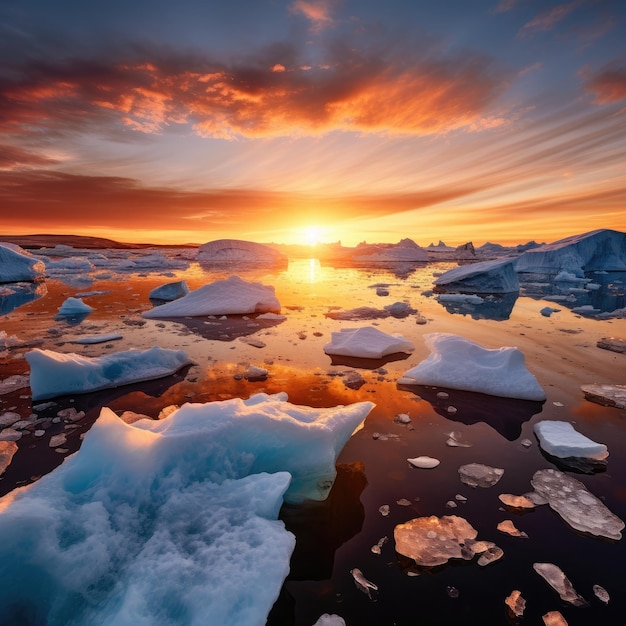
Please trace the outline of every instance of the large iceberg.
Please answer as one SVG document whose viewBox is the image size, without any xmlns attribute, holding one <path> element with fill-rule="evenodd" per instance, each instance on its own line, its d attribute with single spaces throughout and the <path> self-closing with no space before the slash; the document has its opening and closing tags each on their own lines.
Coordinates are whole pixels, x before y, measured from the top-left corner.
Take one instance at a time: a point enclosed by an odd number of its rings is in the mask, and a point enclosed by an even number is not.
<svg viewBox="0 0 626 626">
<path fill-rule="evenodd" d="M 537 401 L 542 401 L 546 399 L 545 393 L 534 376 L 525 367 L 524 356 L 521 351 L 514 347 L 502 347 L 498 349 L 486 349 L 467 339 L 453 334 L 443 333 L 424 334 L 424 340 L 431 353 L 425 360 L 405 373 L 398 382 L 399 385 L 437 386 L 476 392 L 496 396 Z"/>
<path fill-rule="evenodd" d="M 415 348 L 410 341 L 399 335 L 390 335 L 370 326 L 351 329 L 342 329 L 338 332 L 333 332 L 331 341 L 324 346 L 324 352 L 331 355 L 335 355 L 361 358 L 378 359 L 391 354 L 400 353 L 411 353 Z"/>
<path fill-rule="evenodd" d="M 295 539 L 277 518 L 286 489 L 300 491 L 306 481 L 317 494 L 317 481 L 324 476 L 323 493 L 334 476 L 336 455 L 373 406 L 369 403 L 326 409 L 315 409 L 288 404 L 285 393 L 272 396 L 261 394 L 248 399 L 185 405 L 160 421 L 143 419 L 129 426 L 106 407 L 85 437 L 81 448 L 54 471 L 31 485 L 17 490 L 0 500 L 0 577 L 0 604 L 5 622 L 33 625 L 99 624 L 103 626 L 160 626 L 218 624 L 222 626 L 263 626 L 288 572 Z"/>
<path fill-rule="evenodd" d="M 192 291 L 183 297 L 156 307 L 141 314 L 146 318 L 157 318 L 238 314 L 242 315 L 256 313 L 272 312 L 279 313 L 282 306 L 276 297 L 273 286 L 266 286 L 256 282 L 248 282 L 236 276 L 232 276 L 227 279 L 216 281 Z"/>
<path fill-rule="evenodd" d="M 513 261 L 517 272 L 558 274 L 564 270 L 581 278 L 585 272 L 594 271 L 626 271 L 626 233 L 604 229 L 590 232 L 566 238 L 553 243 L 541 246 L 527 251 Z"/>
<path fill-rule="evenodd" d="M 446 272 L 435 280 L 435 286 L 446 290 L 464 293 L 513 293 L 519 291 L 519 282 L 517 274 L 513 266 L 513 261 L 509 259 L 501 260 L 485 261 L 467 265 L 463 265 Z"/>
<path fill-rule="evenodd" d="M 45 266 L 43 262 L 35 258 L 17 246 L 0 243 L 0 283 L 4 283 L 24 281 L 31 282 L 43 279 L 45 274 Z"/>
<path fill-rule="evenodd" d="M 60 353 L 49 350 L 34 349 L 25 355 L 31 369 L 30 384 L 33 400 L 40 400 L 68 394 L 85 393 L 163 377 L 174 373 L 183 367 L 192 363 L 184 350 L 169 350 L 156 347 L 143 351 L 134 349 L 93 358 L 87 357 L 73 353 Z"/>
<path fill-rule="evenodd" d="M 270 265 L 285 265 L 289 262 L 287 258 L 282 252 L 266 245 L 248 241 L 232 239 L 222 239 L 209 242 L 203 245 L 198 249 L 197 258 L 198 262 L 208 264 L 233 263 L 237 264 Z"/>
</svg>

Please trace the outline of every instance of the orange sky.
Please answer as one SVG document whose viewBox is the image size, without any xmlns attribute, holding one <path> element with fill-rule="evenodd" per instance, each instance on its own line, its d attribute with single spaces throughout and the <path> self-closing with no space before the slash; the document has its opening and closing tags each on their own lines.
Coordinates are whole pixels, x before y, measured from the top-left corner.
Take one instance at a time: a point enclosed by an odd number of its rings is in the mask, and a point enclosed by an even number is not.
<svg viewBox="0 0 626 626">
<path fill-rule="evenodd" d="M 61 233 L 102 236 L 125 241 L 164 243 L 202 242 L 224 237 L 300 244 L 308 227 L 317 226 L 321 240 L 353 245 L 361 241 L 395 241 L 408 236 L 423 245 L 442 239 L 448 244 L 498 242 L 548 241 L 599 228 L 626 228 L 626 46 L 619 35 L 624 29 L 624 6 L 578 0 L 541 11 L 512 0 L 467 4 L 452 0 L 437 8 L 420 3 L 390 2 L 383 12 L 379 3 L 324 0 L 243 3 L 236 12 L 216 3 L 185 2 L 196 14 L 151 7 L 151 13 L 121 16 L 115 6 L 72 8 L 62 0 L 53 10 L 40 0 L 25 0 L 19 12 L 2 9 L 5 35 L 0 44 L 0 234 Z"/>
</svg>

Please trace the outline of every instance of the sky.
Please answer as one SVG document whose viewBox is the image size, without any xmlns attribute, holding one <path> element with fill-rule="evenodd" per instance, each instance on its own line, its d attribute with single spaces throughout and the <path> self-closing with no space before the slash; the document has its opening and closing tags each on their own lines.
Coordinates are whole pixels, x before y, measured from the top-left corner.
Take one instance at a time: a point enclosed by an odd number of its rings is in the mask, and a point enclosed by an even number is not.
<svg viewBox="0 0 626 626">
<path fill-rule="evenodd" d="M 407 236 L 423 246 L 443 239 L 447 245 L 549 241 L 599 228 L 626 229 L 626 4 L 621 0 L 384 0 L 107 0 L 0 0 L 0 234 L 64 233 L 107 237 L 127 242 L 182 243 L 234 238 L 267 243 L 394 242 Z"/>
</svg>

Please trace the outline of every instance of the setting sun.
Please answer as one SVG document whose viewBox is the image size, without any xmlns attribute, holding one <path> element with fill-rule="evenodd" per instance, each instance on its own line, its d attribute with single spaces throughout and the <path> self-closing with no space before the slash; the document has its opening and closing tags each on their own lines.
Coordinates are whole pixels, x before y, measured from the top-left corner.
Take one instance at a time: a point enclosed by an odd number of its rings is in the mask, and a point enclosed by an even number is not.
<svg viewBox="0 0 626 626">
<path fill-rule="evenodd" d="M 308 226 L 303 229 L 303 235 L 304 241 L 307 245 L 314 246 L 321 242 L 321 229 L 316 226 Z"/>
</svg>

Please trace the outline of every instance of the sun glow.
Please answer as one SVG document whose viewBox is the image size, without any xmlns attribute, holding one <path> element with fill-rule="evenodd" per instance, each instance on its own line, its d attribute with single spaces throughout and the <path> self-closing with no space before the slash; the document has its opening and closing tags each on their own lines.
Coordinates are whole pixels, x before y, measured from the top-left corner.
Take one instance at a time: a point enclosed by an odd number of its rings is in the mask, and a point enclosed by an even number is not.
<svg viewBox="0 0 626 626">
<path fill-rule="evenodd" d="M 322 234 L 321 229 L 317 226 L 308 226 L 303 228 L 303 234 L 304 242 L 308 245 L 313 247 L 320 243 Z"/>
</svg>

